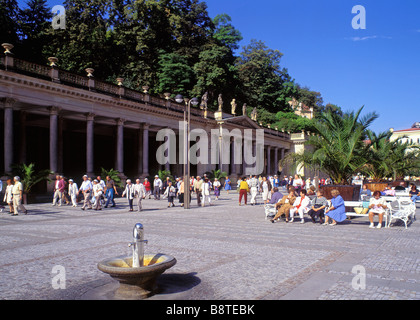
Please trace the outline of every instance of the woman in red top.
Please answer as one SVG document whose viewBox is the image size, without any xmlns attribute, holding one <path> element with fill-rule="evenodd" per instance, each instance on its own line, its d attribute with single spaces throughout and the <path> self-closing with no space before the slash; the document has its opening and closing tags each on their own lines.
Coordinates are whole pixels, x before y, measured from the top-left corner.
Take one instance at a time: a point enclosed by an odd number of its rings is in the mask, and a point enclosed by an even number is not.
<svg viewBox="0 0 420 320">
<path fill-rule="evenodd" d="M 150 200 L 151 198 L 151 184 L 146 177 L 143 184 L 144 185 L 146 192 L 146 197 L 148 196 Z"/>
</svg>

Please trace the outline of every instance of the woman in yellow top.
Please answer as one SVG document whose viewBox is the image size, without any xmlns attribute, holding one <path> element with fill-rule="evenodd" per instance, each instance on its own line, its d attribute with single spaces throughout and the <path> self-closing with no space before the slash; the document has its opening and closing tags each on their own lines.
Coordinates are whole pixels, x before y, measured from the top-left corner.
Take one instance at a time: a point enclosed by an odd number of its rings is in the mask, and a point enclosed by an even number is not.
<svg viewBox="0 0 420 320">
<path fill-rule="evenodd" d="M 242 199 L 244 196 L 244 200 L 246 206 L 247 204 L 247 195 L 249 192 L 249 188 L 248 184 L 246 180 L 246 177 L 244 177 L 240 184 L 239 189 L 240 189 L 239 196 L 239 206 L 241 206 Z"/>
</svg>

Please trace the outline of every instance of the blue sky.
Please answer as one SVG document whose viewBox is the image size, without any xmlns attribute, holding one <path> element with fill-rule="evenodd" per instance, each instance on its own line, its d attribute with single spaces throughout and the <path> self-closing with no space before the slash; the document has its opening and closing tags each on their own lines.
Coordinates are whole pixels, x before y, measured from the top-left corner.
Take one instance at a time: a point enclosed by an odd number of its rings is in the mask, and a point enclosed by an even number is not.
<svg viewBox="0 0 420 320">
<path fill-rule="evenodd" d="M 374 111 L 381 115 L 370 128 L 377 132 L 385 131 L 392 127 L 397 130 L 408 128 L 420 118 L 420 0 L 293 0 L 206 0 L 211 18 L 224 12 L 232 17 L 232 23 L 243 35 L 242 46 L 249 44 L 251 39 L 263 40 L 270 49 L 277 49 L 283 53 L 282 66 L 288 69 L 290 74 L 298 83 L 322 94 L 325 103 L 333 103 L 339 105 L 344 111 L 356 110 L 364 105 L 364 114 Z M 366 30 L 352 28 L 352 21 L 356 14 L 352 14 L 352 8 L 357 5 L 362 5 L 366 10 Z M 65 0 L 48 0 L 51 5 L 62 4 Z"/>
</svg>

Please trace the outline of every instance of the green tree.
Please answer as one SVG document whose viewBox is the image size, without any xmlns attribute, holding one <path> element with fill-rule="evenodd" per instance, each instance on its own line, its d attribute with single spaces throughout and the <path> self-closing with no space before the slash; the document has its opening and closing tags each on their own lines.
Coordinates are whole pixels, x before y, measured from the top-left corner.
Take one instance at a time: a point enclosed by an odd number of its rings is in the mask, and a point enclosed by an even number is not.
<svg viewBox="0 0 420 320">
<path fill-rule="evenodd" d="M 208 91 L 210 103 L 213 102 L 209 107 L 217 108 L 217 98 L 219 94 L 223 94 L 224 100 L 229 101 L 234 98 L 237 92 L 236 88 L 237 88 L 239 84 L 237 80 L 237 71 L 234 65 L 234 58 L 231 51 L 228 47 L 219 45 L 213 42 L 204 46 L 202 51 L 199 56 L 199 61 L 194 66 L 194 70 L 196 81 L 193 91 L 193 95 L 200 96 Z M 230 113 L 230 107 L 228 103 L 225 103 L 225 111 Z"/>
<path fill-rule="evenodd" d="M 16 44 L 19 38 L 18 34 L 20 30 L 19 29 L 20 22 L 19 24 L 20 17 L 19 12 L 19 8 L 18 4 L 16 0 L 0 0 L 0 35 L 2 43 L 7 43 Z"/>
<path fill-rule="evenodd" d="M 46 58 L 43 54 L 43 48 L 50 43 L 51 35 L 49 32 L 51 28 L 51 19 L 52 17 L 51 10 L 48 6 L 46 0 L 28 0 L 26 8 L 22 9 L 20 13 L 21 17 L 20 23 L 21 35 L 21 44 L 17 50 L 16 54 L 22 59 L 42 63 L 46 62 Z"/>
<path fill-rule="evenodd" d="M 214 26 L 215 24 L 215 29 L 213 37 L 220 43 L 227 47 L 232 51 L 239 49 L 239 42 L 243 40 L 243 38 L 240 31 L 238 30 L 230 23 L 232 20 L 230 16 L 226 14 L 221 14 L 216 16 L 213 20 Z"/>
<path fill-rule="evenodd" d="M 188 65 L 188 61 L 182 56 L 176 53 L 165 53 L 160 55 L 159 60 L 159 68 L 157 74 L 158 83 L 158 87 L 157 92 L 162 93 L 166 92 L 175 93 L 180 93 L 186 96 L 190 96 L 190 94 L 193 84 L 194 74 L 192 68 Z"/>
<path fill-rule="evenodd" d="M 292 80 L 286 69 L 280 67 L 280 60 L 283 55 L 280 51 L 269 49 L 262 41 L 252 40 L 250 44 L 244 47 L 237 60 L 237 66 L 240 80 L 242 84 L 243 88 L 244 101 L 246 101 L 248 105 L 261 107 L 272 113 L 289 109 L 286 98 L 283 93 L 284 89 L 283 84 Z"/>
<path fill-rule="evenodd" d="M 66 28 L 55 30 L 50 28 L 49 35 L 52 39 L 50 45 L 45 46 L 43 54 L 46 56 L 55 56 L 59 58 L 59 66 L 64 69 L 73 72 L 85 75 L 85 68 L 90 67 L 95 68 L 95 76 L 102 79 L 106 79 L 109 74 L 113 64 L 112 55 L 112 50 L 110 34 L 110 26 L 108 22 L 107 14 L 111 0 L 92 0 L 88 1 L 80 0 L 65 0 L 64 5 L 66 12 Z"/>
</svg>

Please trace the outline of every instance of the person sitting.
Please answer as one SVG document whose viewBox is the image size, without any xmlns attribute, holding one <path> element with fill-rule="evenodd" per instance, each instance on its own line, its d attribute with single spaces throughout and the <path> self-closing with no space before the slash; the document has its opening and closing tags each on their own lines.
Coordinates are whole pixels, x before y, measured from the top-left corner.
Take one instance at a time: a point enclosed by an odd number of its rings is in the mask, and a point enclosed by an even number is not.
<svg viewBox="0 0 420 320">
<path fill-rule="evenodd" d="M 277 213 L 274 218 L 270 220 L 273 223 L 283 215 L 285 215 L 286 219 L 286 222 L 288 222 L 290 211 L 293 205 L 296 200 L 295 192 L 295 188 L 291 185 L 289 188 L 289 194 L 284 196 L 281 201 L 277 203 L 276 208 L 278 210 Z"/>
<path fill-rule="evenodd" d="M 313 199 L 311 204 L 311 208 L 308 212 L 309 217 L 310 216 L 313 223 L 316 223 L 316 217 L 319 217 L 319 221 L 322 225 L 324 223 L 324 219 L 323 221 L 325 209 L 328 205 L 328 203 L 327 199 L 323 196 L 323 192 L 322 190 L 318 190 L 316 198 Z"/>
<path fill-rule="evenodd" d="M 418 200 L 420 200 L 420 192 L 416 187 L 416 185 L 412 184 L 409 193 L 411 200 L 411 201 L 415 203 Z"/>
<path fill-rule="evenodd" d="M 379 216 L 379 222 L 377 226 L 378 230 L 382 227 L 383 215 L 385 214 L 385 210 L 387 207 L 385 198 L 381 198 L 381 192 L 377 191 L 375 191 L 372 198 L 370 199 L 369 210 L 370 208 L 369 215 L 370 224 L 369 228 L 374 228 L 374 224 L 373 220 L 375 214 Z"/>
<path fill-rule="evenodd" d="M 367 196 L 369 200 L 372 195 L 371 189 L 370 191 L 365 183 L 362 187 L 360 194 L 360 200 L 364 200 Z"/>
<path fill-rule="evenodd" d="M 329 218 L 333 221 L 330 225 L 334 226 L 339 222 L 343 222 L 347 217 L 345 211 L 345 205 L 344 200 L 337 189 L 335 189 L 331 191 L 332 198 L 331 201 L 332 206 L 326 209 L 325 214 L 325 223 L 322 225 L 329 225 Z"/>
<path fill-rule="evenodd" d="M 395 196 L 395 190 L 391 187 L 393 186 L 389 185 L 384 189 L 383 194 L 385 196 Z"/>
<path fill-rule="evenodd" d="M 274 187 L 273 190 L 273 194 L 272 192 L 271 198 L 269 202 L 269 204 L 273 204 L 271 205 L 277 204 L 280 200 L 281 202 L 282 197 L 283 197 L 281 193 L 278 191 L 278 187 Z"/>
<path fill-rule="evenodd" d="M 294 214 L 297 212 L 299 215 L 302 225 L 305 221 L 304 220 L 304 214 L 308 212 L 309 211 L 310 199 L 307 195 L 307 193 L 305 189 L 301 189 L 300 192 L 300 197 L 297 198 L 294 203 L 292 208 L 290 210 L 290 214 L 291 218 L 290 222 L 294 222 Z"/>
</svg>

